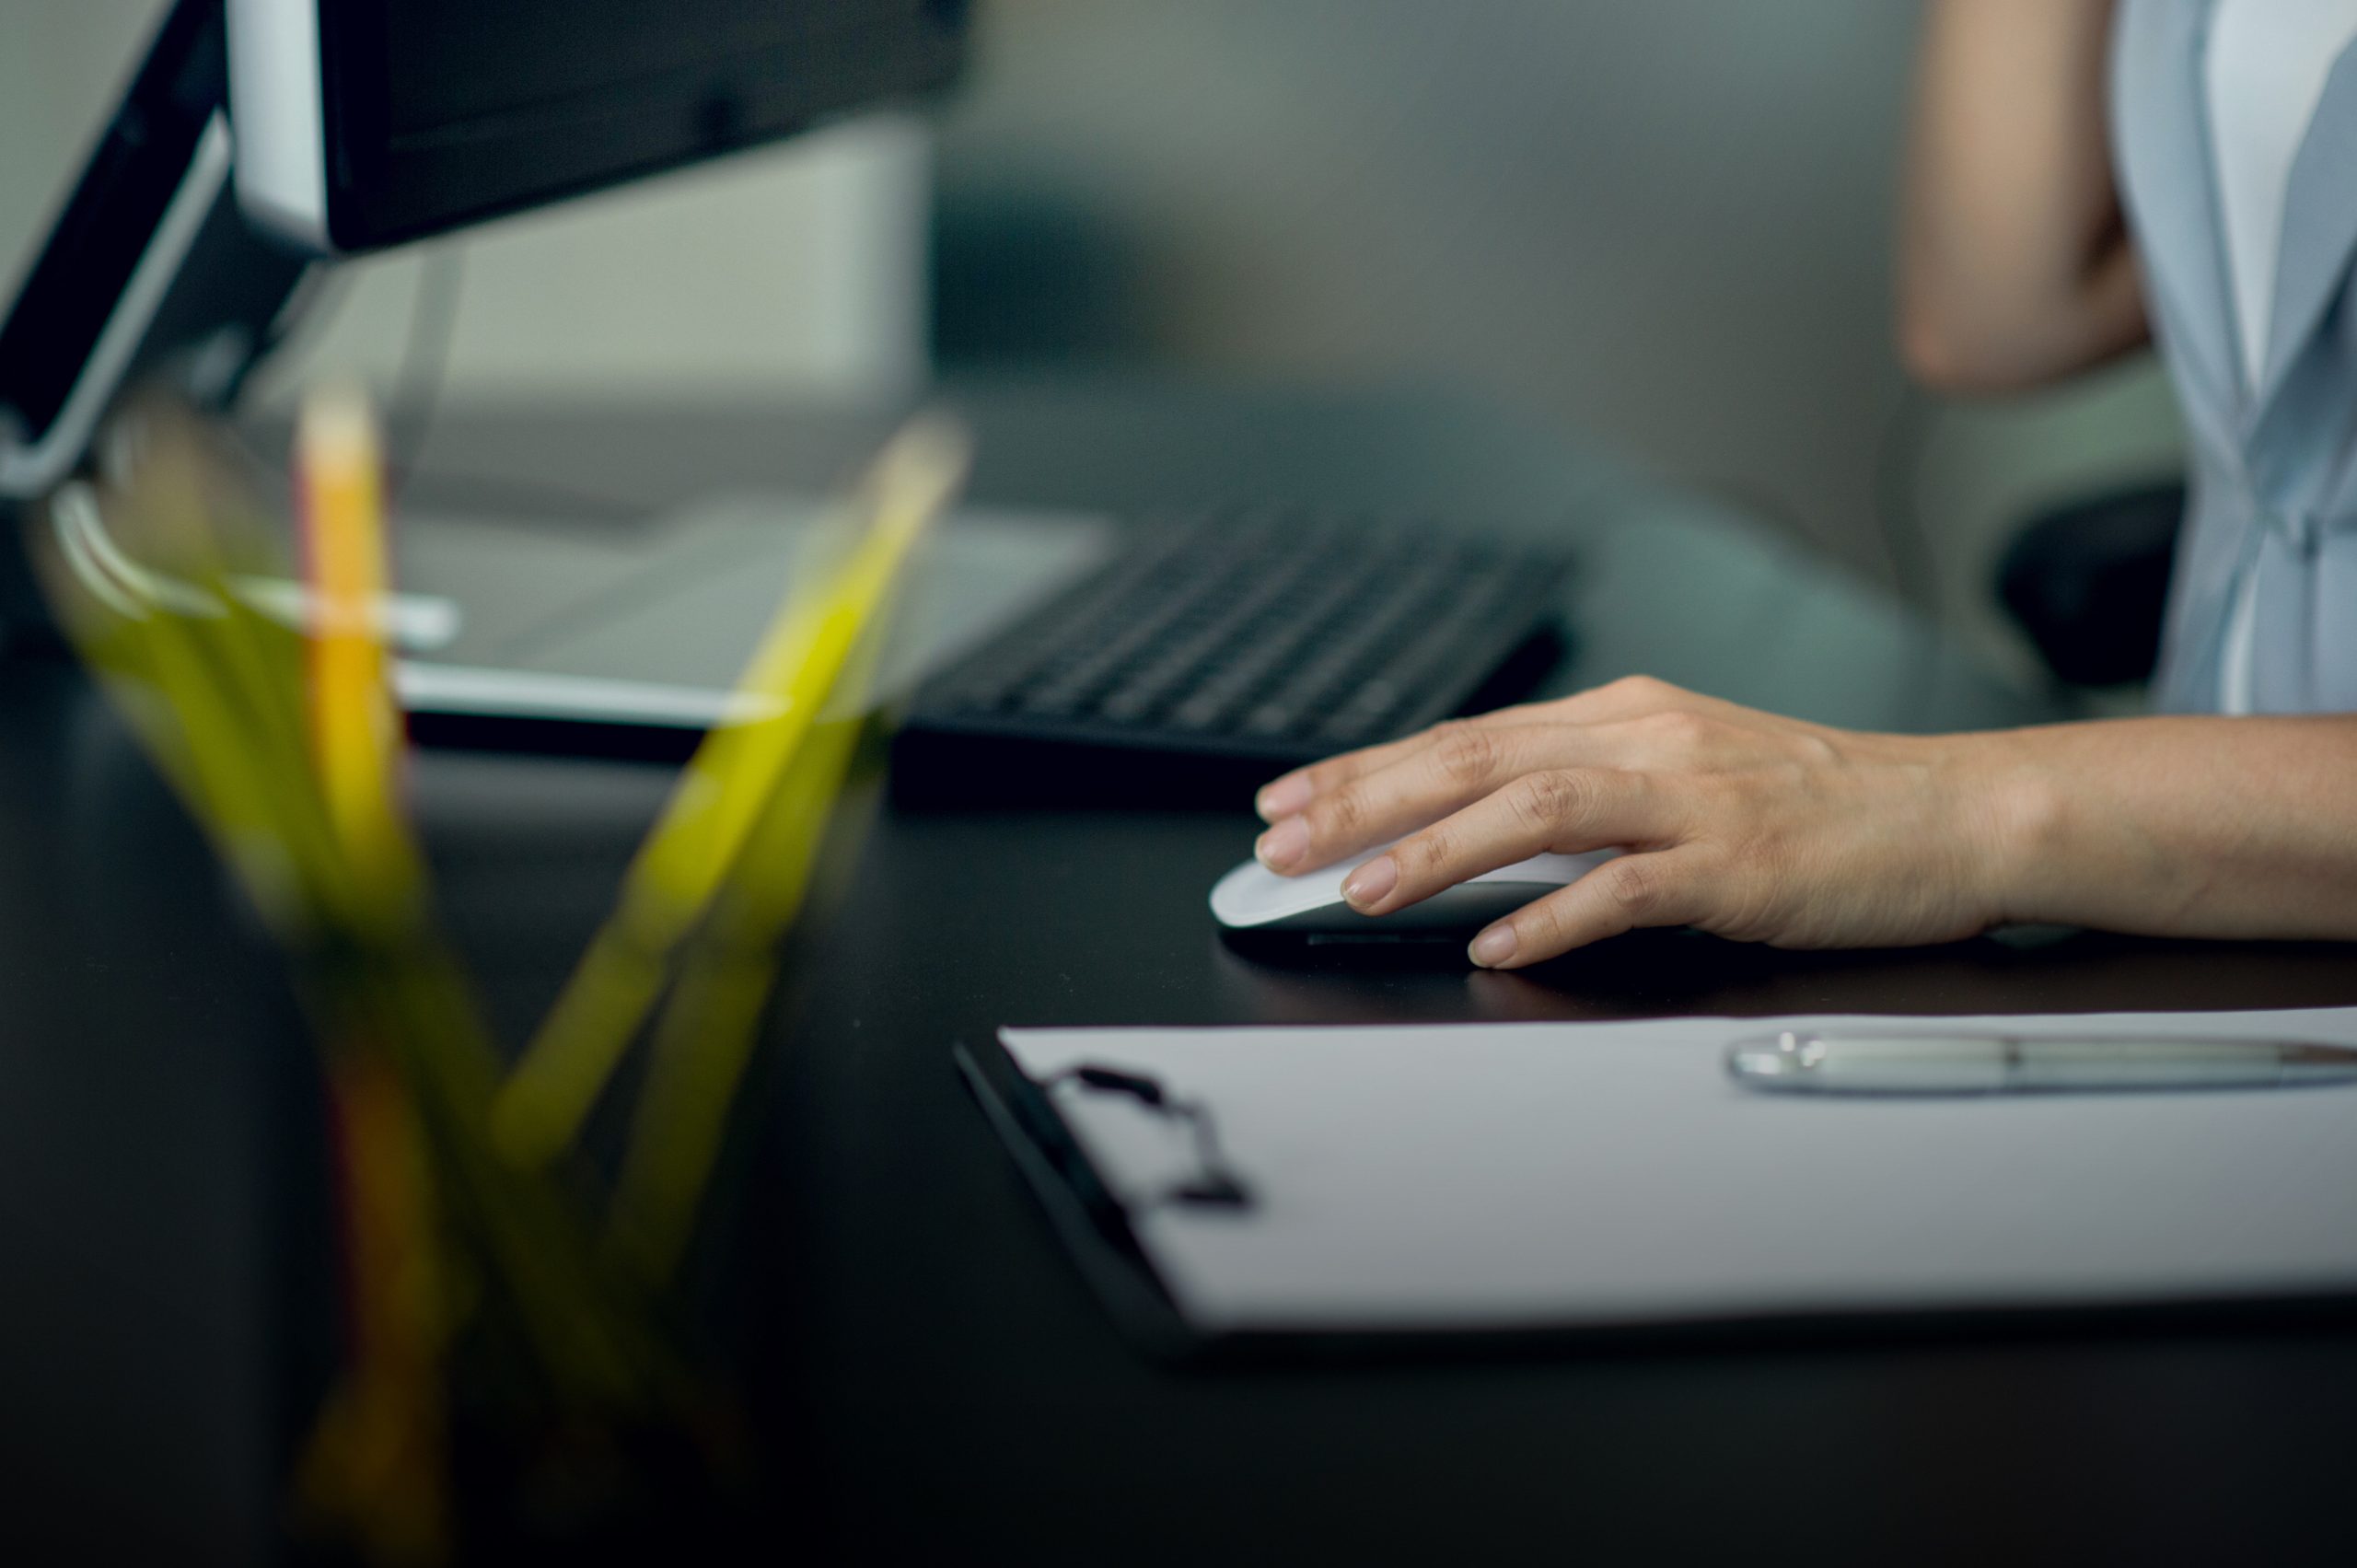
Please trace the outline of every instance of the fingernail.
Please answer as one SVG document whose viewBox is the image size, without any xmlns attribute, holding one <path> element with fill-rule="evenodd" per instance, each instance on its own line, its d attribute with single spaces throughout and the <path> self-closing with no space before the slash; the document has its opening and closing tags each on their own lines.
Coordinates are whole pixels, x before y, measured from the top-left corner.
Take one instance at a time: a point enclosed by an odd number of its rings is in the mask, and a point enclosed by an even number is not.
<svg viewBox="0 0 2357 1568">
<path fill-rule="evenodd" d="M 1512 958 L 1518 946 L 1515 932 L 1510 924 L 1500 923 L 1480 934 L 1470 946 L 1469 957 L 1476 965 L 1485 968 L 1495 968 Z"/>
<path fill-rule="evenodd" d="M 1261 864 L 1271 871 L 1283 872 L 1304 857 L 1308 849 L 1310 834 L 1306 822 L 1299 816 L 1291 816 L 1279 822 L 1258 839 L 1255 852 Z"/>
<path fill-rule="evenodd" d="M 1363 908 L 1379 901 L 1394 889 L 1398 880 L 1397 867 L 1392 858 L 1386 855 L 1362 865 L 1345 880 L 1342 889 L 1345 900 L 1353 905 Z"/>
<path fill-rule="evenodd" d="M 1264 819 L 1273 822 L 1296 813 L 1308 803 L 1312 793 L 1311 786 L 1306 775 L 1295 773 L 1284 776 L 1263 787 L 1256 800 L 1257 809 Z"/>
</svg>

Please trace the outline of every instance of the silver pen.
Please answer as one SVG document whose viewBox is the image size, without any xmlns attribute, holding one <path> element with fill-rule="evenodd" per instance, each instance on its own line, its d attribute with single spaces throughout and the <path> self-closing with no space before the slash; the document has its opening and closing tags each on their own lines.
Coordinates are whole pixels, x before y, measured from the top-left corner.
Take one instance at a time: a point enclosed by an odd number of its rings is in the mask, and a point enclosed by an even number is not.
<svg viewBox="0 0 2357 1568">
<path fill-rule="evenodd" d="M 1826 1034 L 1788 1031 L 1738 1041 L 1726 1051 L 1726 1071 L 1742 1086 L 1760 1091 L 1856 1095 L 1955 1095 L 2011 1093 L 2267 1088 L 2357 1083 L 2357 1048 L 2294 1040 L 1945 1034 Z"/>
</svg>

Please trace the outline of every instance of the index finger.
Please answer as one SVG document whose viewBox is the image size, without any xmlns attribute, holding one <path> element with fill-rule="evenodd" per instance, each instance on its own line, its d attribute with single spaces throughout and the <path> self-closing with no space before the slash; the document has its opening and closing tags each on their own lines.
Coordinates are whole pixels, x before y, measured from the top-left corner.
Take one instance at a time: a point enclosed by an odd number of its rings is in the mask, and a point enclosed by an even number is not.
<svg viewBox="0 0 2357 1568">
<path fill-rule="evenodd" d="M 1301 811 L 1312 799 L 1396 762 L 1468 728 L 1528 725 L 1550 722 L 1602 723 L 1669 708 L 1699 708 L 1712 702 L 1669 683 L 1643 676 L 1629 676 L 1583 690 L 1567 696 L 1497 709 L 1480 714 L 1447 720 L 1400 739 L 1342 753 L 1285 774 L 1264 786 L 1256 796 L 1256 811 L 1271 823 Z"/>
<path fill-rule="evenodd" d="M 1445 721 L 1399 739 L 1335 755 L 1283 775 L 1263 786 L 1255 796 L 1255 809 L 1263 819 L 1271 822 L 1295 813 L 1313 799 L 1408 758 L 1466 729 L 1529 724 L 1552 703 L 1520 705 Z"/>
</svg>

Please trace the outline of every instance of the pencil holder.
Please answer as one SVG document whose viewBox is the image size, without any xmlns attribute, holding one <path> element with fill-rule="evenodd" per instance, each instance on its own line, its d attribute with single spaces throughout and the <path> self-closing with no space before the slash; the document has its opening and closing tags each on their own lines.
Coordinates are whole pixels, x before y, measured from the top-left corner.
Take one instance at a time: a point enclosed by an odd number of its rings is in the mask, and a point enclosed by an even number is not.
<svg viewBox="0 0 2357 1568">
<path fill-rule="evenodd" d="M 743 1420 L 687 1334 L 679 1274 L 772 987 L 779 946 L 802 912 L 842 787 L 869 722 L 868 687 L 901 568 L 963 470 L 956 433 L 926 425 L 889 445 L 823 559 L 797 575 L 737 691 L 736 718 L 705 738 L 633 865 L 614 908 L 540 1030 L 512 1057 L 494 1039 L 460 959 L 435 924 L 427 872 L 403 803 L 404 747 L 382 632 L 389 587 L 375 426 L 356 396 L 327 393 L 306 404 L 294 467 L 301 576 L 289 575 L 273 527 L 217 432 L 168 401 L 141 399 L 111 426 L 94 477 L 65 485 L 33 521 L 28 544 L 58 624 L 200 825 L 288 957 L 318 1053 L 332 1259 L 325 1270 L 333 1367 L 289 1462 L 289 1517 L 299 1539 L 329 1558 L 392 1563 L 512 1558 L 574 1545 L 609 1554 L 635 1537 L 677 1549 L 681 1520 L 725 1517 L 744 1469 Z M 580 1153 L 581 1128 L 634 1049 L 647 1059 L 617 1161 L 596 1167 Z"/>
</svg>

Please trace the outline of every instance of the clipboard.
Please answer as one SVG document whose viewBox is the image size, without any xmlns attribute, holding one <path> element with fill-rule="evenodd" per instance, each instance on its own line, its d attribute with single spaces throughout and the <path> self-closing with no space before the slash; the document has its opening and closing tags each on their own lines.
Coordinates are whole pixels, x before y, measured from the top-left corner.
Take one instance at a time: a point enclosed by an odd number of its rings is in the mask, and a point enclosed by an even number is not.
<svg viewBox="0 0 2357 1568">
<path fill-rule="evenodd" d="M 1191 1314 L 1132 1210 L 1113 1176 L 1075 1132 L 1063 1107 L 1081 1105 L 1076 1085 L 1043 1089 L 1002 1042 L 955 1047 L 956 1066 L 1069 1256 L 1123 1335 L 1140 1353 L 1163 1361 L 1494 1356 L 1665 1344 L 2007 1335 L 2178 1329 L 2190 1323 L 2345 1321 L 2357 1315 L 2357 1240 L 2292 1241 L 2316 1254 L 2298 1269 L 2189 1263 L 2177 1272 L 2167 1245 L 2142 1274 L 2038 1277 L 2038 1257 L 1990 1247 L 1966 1260 L 1990 1274 L 1989 1288 L 1944 1291 L 1897 1278 L 1884 1289 L 1858 1288 L 1801 1295 L 1743 1292 L 1676 1303 L 1568 1302 L 1565 1310 L 1381 1321 L 1204 1321 Z M 2249 1123 L 2272 1109 L 2296 1109 L 2313 1129 L 2318 1114 L 2357 1119 L 2357 1092 L 2288 1090 L 2231 1096 L 2142 1097 L 2177 1112 L 2204 1100 Z M 1415 1034 L 1412 1029 L 1136 1031 L 1140 1037 L 1250 1035 L 1253 1046 L 1272 1049 L 1285 1037 Z M 1580 1050 L 1580 1032 L 1677 1028 L 1680 1020 L 1657 1025 L 1459 1026 L 1482 1030 L 1550 1031 Z M 1240 1185 L 1258 1187 L 1257 1149 L 1248 1141 L 1228 1160 Z M 1756 1033 L 1761 1020 L 1682 1020 L 1683 1026 Z M 1121 1075 L 1134 1075 L 1137 1053 L 1112 1050 L 1103 1059 Z M 2357 1011 L 2337 1010 L 2336 1028 L 2357 1036 Z M 2195 1015 L 2180 1027 L 2218 1028 L 2223 1016 Z M 1832 1107 L 1837 1115 L 1873 1116 L 1875 1106 Z M 1767 1097 L 1749 1097 L 1762 1114 L 1782 1115 Z M 2049 1117 L 2054 1109 L 2014 1106 L 2007 1109 Z M 1257 1223 L 1248 1206 L 1233 1223 Z"/>
<path fill-rule="evenodd" d="M 1189 1327 L 1131 1227 L 1127 1213 L 1044 1093 L 1017 1068 L 1003 1045 L 993 1040 L 978 1051 L 960 1040 L 951 1047 L 955 1066 L 1086 1282 L 1134 1348 L 1157 1360 L 1185 1360 L 1202 1355 L 1217 1342 Z"/>
</svg>

